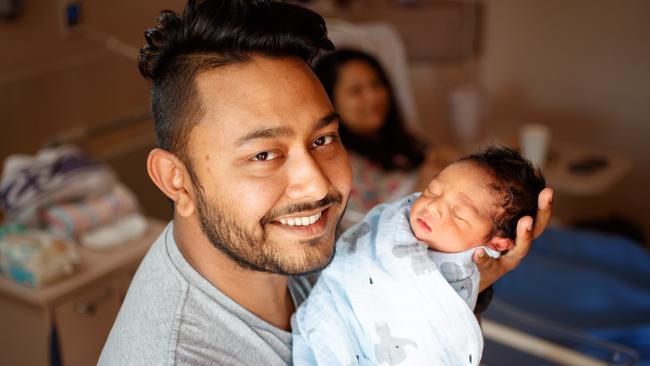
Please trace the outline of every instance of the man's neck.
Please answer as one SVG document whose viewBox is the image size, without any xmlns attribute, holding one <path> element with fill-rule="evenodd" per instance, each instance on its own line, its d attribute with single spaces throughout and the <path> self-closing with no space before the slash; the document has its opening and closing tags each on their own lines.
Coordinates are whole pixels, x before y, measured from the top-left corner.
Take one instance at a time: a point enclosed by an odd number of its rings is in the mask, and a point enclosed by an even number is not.
<svg viewBox="0 0 650 366">
<path fill-rule="evenodd" d="M 188 218 L 175 218 L 174 227 L 175 240 L 182 254 L 191 266 L 218 289 L 240 305 L 270 324 L 284 330 L 290 330 L 290 317 L 296 309 L 288 289 L 288 277 L 281 275 L 244 269 L 211 244 L 198 225 L 193 223 Z"/>
</svg>

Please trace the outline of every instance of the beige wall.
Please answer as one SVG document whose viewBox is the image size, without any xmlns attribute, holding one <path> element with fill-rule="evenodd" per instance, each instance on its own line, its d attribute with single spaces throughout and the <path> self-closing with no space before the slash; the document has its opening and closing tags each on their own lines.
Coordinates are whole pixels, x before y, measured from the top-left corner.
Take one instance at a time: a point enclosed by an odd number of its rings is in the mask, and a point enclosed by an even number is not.
<svg viewBox="0 0 650 366">
<path fill-rule="evenodd" d="M 559 196 L 558 208 L 561 213 L 584 217 L 616 212 L 631 216 L 646 227 L 646 235 L 650 237 L 650 195 L 647 188 L 650 183 L 650 32 L 650 2 L 645 0 L 574 0 L 552 1 L 524 0 L 487 0 L 484 54 L 480 62 L 480 81 L 487 91 L 493 104 L 491 123 L 493 128 L 513 127 L 525 122 L 545 123 L 551 126 L 554 137 L 560 140 L 603 147 L 627 154 L 634 162 L 633 172 L 604 196 L 589 198 Z"/>
<path fill-rule="evenodd" d="M 602 215 L 612 211 L 628 214 L 644 225 L 650 237 L 650 194 L 645 194 L 650 172 L 648 140 L 650 136 L 650 61 L 650 2 L 645 0 L 566 0 L 550 1 L 528 0 L 486 0 L 483 53 L 479 60 L 461 65 L 450 63 L 437 64 L 415 63 L 412 68 L 422 120 L 434 139 L 441 142 L 449 138 L 445 95 L 451 87 L 473 80 L 479 70 L 480 82 L 486 89 L 493 105 L 489 128 L 513 131 L 523 122 L 549 123 L 558 139 L 602 146 L 623 152 L 635 161 L 634 171 L 604 196 L 589 198 L 558 197 L 558 214 L 572 216 Z M 14 22 L 0 23 L 0 124 L 4 130 L 0 145 L 0 160 L 13 152 L 33 153 L 56 132 L 82 125 L 87 126 L 130 115 L 148 106 L 148 85 L 139 75 L 134 61 L 108 51 L 100 44 L 83 37 L 66 37 L 61 34 L 56 14 L 58 9 L 56 0 L 35 0 L 27 2 L 25 14 Z M 138 47 L 143 41 L 142 33 L 162 8 L 181 9 L 184 0 L 132 1 L 81 0 L 84 6 L 84 23 L 117 36 L 131 46 Z M 122 176 L 138 193 L 149 213 L 164 217 L 170 212 L 157 190 L 149 182 L 144 169 L 144 160 L 151 143 L 110 161 Z M 143 133 L 152 136 L 153 132 L 149 126 Z"/>
<path fill-rule="evenodd" d="M 57 132 L 65 131 L 81 126 L 96 126 L 111 120 L 128 116 L 148 108 L 149 85 L 139 74 L 135 61 L 107 50 L 103 44 L 83 36 L 63 36 L 57 16 L 59 9 L 57 0 L 27 0 L 24 15 L 10 22 L 0 22 L 0 124 L 3 130 L 0 146 L 0 162 L 12 153 L 34 153 Z M 143 31 L 154 24 L 154 19 L 162 8 L 180 9 L 185 2 L 180 0 L 135 1 L 121 0 L 110 1 L 81 0 L 83 8 L 83 24 L 114 35 L 136 50 L 143 41 Z M 153 125 L 148 123 L 146 128 L 137 130 L 152 138 L 132 150 L 122 150 L 123 155 L 108 161 L 118 172 L 123 180 L 135 190 L 148 213 L 169 218 L 169 207 L 146 176 L 145 165 L 146 154 L 153 143 Z M 112 149 L 115 142 L 111 142 L 97 149 Z"/>
</svg>

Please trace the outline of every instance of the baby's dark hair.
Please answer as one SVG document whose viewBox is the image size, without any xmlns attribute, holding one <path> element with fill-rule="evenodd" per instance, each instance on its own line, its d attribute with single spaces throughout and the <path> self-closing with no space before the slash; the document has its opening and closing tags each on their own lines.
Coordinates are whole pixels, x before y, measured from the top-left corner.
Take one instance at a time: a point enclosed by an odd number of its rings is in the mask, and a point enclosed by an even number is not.
<svg viewBox="0 0 650 366">
<path fill-rule="evenodd" d="M 187 137 L 191 128 L 202 118 L 202 107 L 194 83 L 195 76 L 203 71 L 230 64 L 248 62 L 253 54 L 271 57 L 299 57 L 308 64 L 323 50 L 330 50 L 334 48 L 327 36 L 326 26 L 321 16 L 303 7 L 282 2 L 267 0 L 189 0 L 181 16 L 170 10 L 163 10 L 157 18 L 158 25 L 145 31 L 146 44 L 140 50 L 139 69 L 144 77 L 152 80 L 152 108 L 158 145 L 183 159 L 186 153 Z"/>
<path fill-rule="evenodd" d="M 484 169 L 493 177 L 488 186 L 502 199 L 499 203 L 505 211 L 494 220 L 494 229 L 490 236 L 503 236 L 511 239 L 515 238 L 518 220 L 525 216 L 530 216 L 535 219 L 538 206 L 538 195 L 546 186 L 545 180 L 539 169 L 535 169 L 529 161 L 522 157 L 518 151 L 510 148 L 492 146 L 479 153 L 464 157 L 459 161 L 469 161 Z"/>
</svg>

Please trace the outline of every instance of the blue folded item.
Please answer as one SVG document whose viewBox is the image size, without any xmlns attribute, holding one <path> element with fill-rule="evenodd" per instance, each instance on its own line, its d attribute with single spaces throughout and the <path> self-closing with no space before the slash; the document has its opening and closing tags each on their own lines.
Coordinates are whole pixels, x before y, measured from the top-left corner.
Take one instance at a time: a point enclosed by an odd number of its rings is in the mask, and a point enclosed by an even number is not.
<svg viewBox="0 0 650 366">
<path fill-rule="evenodd" d="M 495 292 L 500 299 L 531 314 L 568 326 L 580 329 L 592 335 L 632 347 L 640 353 L 643 365 L 650 365 L 650 253 L 635 243 L 620 237 L 582 231 L 549 229 L 534 243 L 527 257 L 514 271 L 503 278 L 495 286 Z"/>
</svg>

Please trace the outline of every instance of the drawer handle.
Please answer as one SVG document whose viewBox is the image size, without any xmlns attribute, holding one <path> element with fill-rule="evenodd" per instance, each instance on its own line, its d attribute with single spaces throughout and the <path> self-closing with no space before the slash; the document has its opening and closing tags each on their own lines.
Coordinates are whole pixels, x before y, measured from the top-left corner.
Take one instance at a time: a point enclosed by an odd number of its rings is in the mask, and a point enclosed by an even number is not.
<svg viewBox="0 0 650 366">
<path fill-rule="evenodd" d="M 91 315 L 95 313 L 96 308 L 95 304 L 79 303 L 75 303 L 74 306 L 74 310 L 78 313 L 84 315 Z"/>
<path fill-rule="evenodd" d="M 109 287 L 103 294 L 92 300 L 88 302 L 78 302 L 73 305 L 74 310 L 78 313 L 84 315 L 93 315 L 96 311 L 99 306 L 102 303 L 106 302 L 111 299 L 112 295 L 112 291 Z"/>
</svg>

